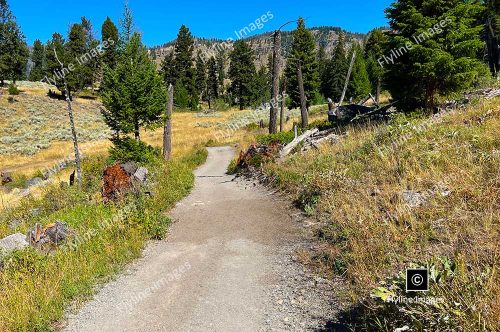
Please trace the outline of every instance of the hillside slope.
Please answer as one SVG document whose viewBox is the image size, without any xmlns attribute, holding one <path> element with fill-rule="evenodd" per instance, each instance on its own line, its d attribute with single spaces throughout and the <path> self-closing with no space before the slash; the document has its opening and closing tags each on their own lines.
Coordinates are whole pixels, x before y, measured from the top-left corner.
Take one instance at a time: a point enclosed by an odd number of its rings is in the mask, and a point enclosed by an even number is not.
<svg viewBox="0 0 500 332">
<path fill-rule="evenodd" d="M 264 166 L 265 172 L 274 184 L 291 195 L 305 211 L 315 216 L 321 226 L 317 234 L 324 244 L 312 253 L 310 260 L 328 274 L 342 277 L 350 287 L 346 300 L 354 305 L 343 317 L 347 324 L 352 324 L 362 330 L 392 330 L 408 325 L 416 329 L 480 331 L 498 329 L 500 292 L 498 271 L 500 259 L 500 134 L 500 104 L 499 99 L 491 101 L 478 101 L 469 108 L 431 117 L 413 116 L 397 116 L 387 124 L 348 128 L 348 134 L 336 145 L 324 145 L 318 150 L 292 156 L 280 164 L 270 163 Z M 404 277 L 400 272 L 411 266 L 428 266 L 431 270 L 430 293 L 420 294 L 438 299 L 439 303 L 412 303 L 396 304 L 390 300 L 399 296 L 415 296 L 404 292 Z"/>
<path fill-rule="evenodd" d="M 316 41 L 317 49 L 321 46 L 325 47 L 326 54 L 333 54 L 333 50 L 337 43 L 341 31 L 345 34 L 347 41 L 347 45 L 357 42 L 362 42 L 367 35 L 348 32 L 336 27 L 319 27 L 309 29 L 312 33 Z M 256 64 L 258 67 L 267 65 L 268 56 L 272 54 L 272 32 L 269 32 L 245 38 L 255 52 L 256 56 Z M 194 51 L 194 55 L 200 50 L 206 57 L 217 56 L 217 53 L 222 50 L 229 52 L 232 48 L 232 44 L 223 40 L 213 39 L 195 38 Z M 150 49 L 151 54 L 156 60 L 160 64 L 164 57 L 173 51 L 175 46 L 175 40 L 162 45 L 154 47 Z M 291 48 L 292 42 L 292 31 L 284 31 L 282 34 L 282 55 L 285 56 Z"/>
</svg>

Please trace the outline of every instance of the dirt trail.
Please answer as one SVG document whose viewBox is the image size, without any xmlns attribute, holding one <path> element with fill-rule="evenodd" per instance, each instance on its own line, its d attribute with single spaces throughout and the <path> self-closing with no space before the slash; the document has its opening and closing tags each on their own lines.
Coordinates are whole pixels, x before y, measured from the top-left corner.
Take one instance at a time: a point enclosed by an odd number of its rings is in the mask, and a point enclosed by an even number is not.
<svg viewBox="0 0 500 332">
<path fill-rule="evenodd" d="M 325 279 L 311 277 L 306 270 L 291 257 L 300 242 L 302 228 L 296 219 L 297 211 L 259 186 L 225 174 L 226 167 L 234 155 L 234 150 L 228 147 L 210 148 L 207 162 L 195 172 L 196 180 L 194 191 L 170 212 L 174 222 L 165 241 L 152 243 L 145 249 L 144 257 L 129 266 L 126 272 L 102 288 L 92 301 L 83 306 L 77 314 L 69 315 L 65 331 L 258 331 L 281 330 L 294 331 L 311 330 L 322 327 L 325 321 L 332 317 L 335 304 L 328 293 L 331 286 Z"/>
</svg>

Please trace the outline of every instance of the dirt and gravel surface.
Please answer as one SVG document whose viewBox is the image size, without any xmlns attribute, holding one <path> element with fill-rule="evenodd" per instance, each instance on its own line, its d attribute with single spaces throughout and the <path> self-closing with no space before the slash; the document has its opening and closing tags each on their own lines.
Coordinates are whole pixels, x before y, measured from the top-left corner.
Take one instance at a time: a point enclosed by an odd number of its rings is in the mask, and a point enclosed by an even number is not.
<svg viewBox="0 0 500 332">
<path fill-rule="evenodd" d="M 235 154 L 231 147 L 210 148 L 207 162 L 195 172 L 196 179 L 194 191 L 171 211 L 173 222 L 166 240 L 152 243 L 145 249 L 143 258 L 128 266 L 126 271 L 115 280 L 103 286 L 93 299 L 73 314 L 69 314 L 65 331 L 312 331 L 323 330 L 325 325 L 339 310 L 333 294 L 333 286 L 329 281 L 314 275 L 295 259 L 296 251 L 308 244 L 304 224 L 304 217 L 288 203 L 257 184 L 224 174 L 227 166 Z"/>
</svg>

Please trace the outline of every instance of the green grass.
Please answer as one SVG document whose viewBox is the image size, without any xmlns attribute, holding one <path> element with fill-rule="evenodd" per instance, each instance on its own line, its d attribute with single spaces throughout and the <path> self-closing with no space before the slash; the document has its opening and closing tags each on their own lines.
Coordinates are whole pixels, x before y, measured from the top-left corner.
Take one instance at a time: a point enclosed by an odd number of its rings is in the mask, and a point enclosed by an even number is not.
<svg viewBox="0 0 500 332">
<path fill-rule="evenodd" d="M 326 274 L 342 276 L 351 286 L 345 299 L 353 305 L 352 310 L 345 313 L 345 319 L 356 330 L 374 330 L 391 331 L 406 324 L 418 331 L 425 327 L 435 330 L 456 330 L 460 328 L 469 331 L 493 330 L 498 327 L 500 288 L 499 268 L 500 172 L 500 137 L 497 132 L 500 127 L 500 103 L 493 101 L 475 104 L 466 111 L 457 111 L 444 116 L 440 122 L 430 123 L 426 116 L 399 116 L 386 125 L 369 125 L 350 128 L 349 135 L 334 145 L 325 145 L 319 150 L 291 156 L 283 164 L 265 164 L 265 171 L 278 187 L 289 193 L 299 206 L 327 225 L 317 232 L 323 248 L 312 255 L 311 260 Z M 400 279 L 393 279 L 410 264 L 433 266 L 443 277 L 433 284 L 427 296 L 443 297 L 445 303 L 437 307 L 413 305 L 401 306 L 389 305 L 373 294 L 373 290 L 379 287 L 391 288 L 397 295 L 405 295 Z M 408 208 L 400 196 L 406 189 L 426 194 L 427 201 L 422 207 Z M 449 190 L 447 197 L 440 194 Z"/>
<path fill-rule="evenodd" d="M 205 160 L 207 153 L 205 149 L 199 149 L 180 159 L 165 163 L 159 160 L 149 165 L 153 182 L 152 197 L 144 195 L 130 196 L 118 204 L 101 204 L 98 192 L 100 184 L 100 175 L 105 164 L 105 157 L 89 159 L 84 162 L 85 180 L 82 193 L 73 188 L 52 187 L 48 189 L 43 199 L 27 199 L 16 209 L 6 212 L 0 219 L 0 237 L 18 231 L 24 233 L 35 223 L 47 224 L 59 220 L 66 222 L 74 233 L 66 245 L 49 254 L 38 252 L 32 249 L 14 253 L 3 262 L 0 272 L 0 331 L 49 331 L 54 330 L 55 323 L 63 317 L 64 309 L 72 302 L 86 300 L 93 294 L 96 284 L 104 282 L 117 272 L 127 263 L 139 256 L 147 240 L 163 238 L 169 222 L 166 212 L 179 200 L 189 193 L 194 183 L 193 170 Z M 123 218 L 116 218 L 121 214 Z"/>
</svg>

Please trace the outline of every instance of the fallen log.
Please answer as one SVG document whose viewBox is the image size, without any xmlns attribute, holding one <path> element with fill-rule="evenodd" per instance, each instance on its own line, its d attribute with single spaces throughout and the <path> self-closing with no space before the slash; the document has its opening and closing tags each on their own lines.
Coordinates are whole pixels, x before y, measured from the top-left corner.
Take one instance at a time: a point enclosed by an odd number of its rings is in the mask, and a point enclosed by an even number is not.
<svg viewBox="0 0 500 332">
<path fill-rule="evenodd" d="M 315 129 L 308 130 L 301 135 L 296 138 L 282 149 L 280 153 L 280 158 L 282 158 L 286 156 L 299 144 L 306 139 L 315 134 L 319 132 L 318 128 L 313 128 Z"/>
</svg>

